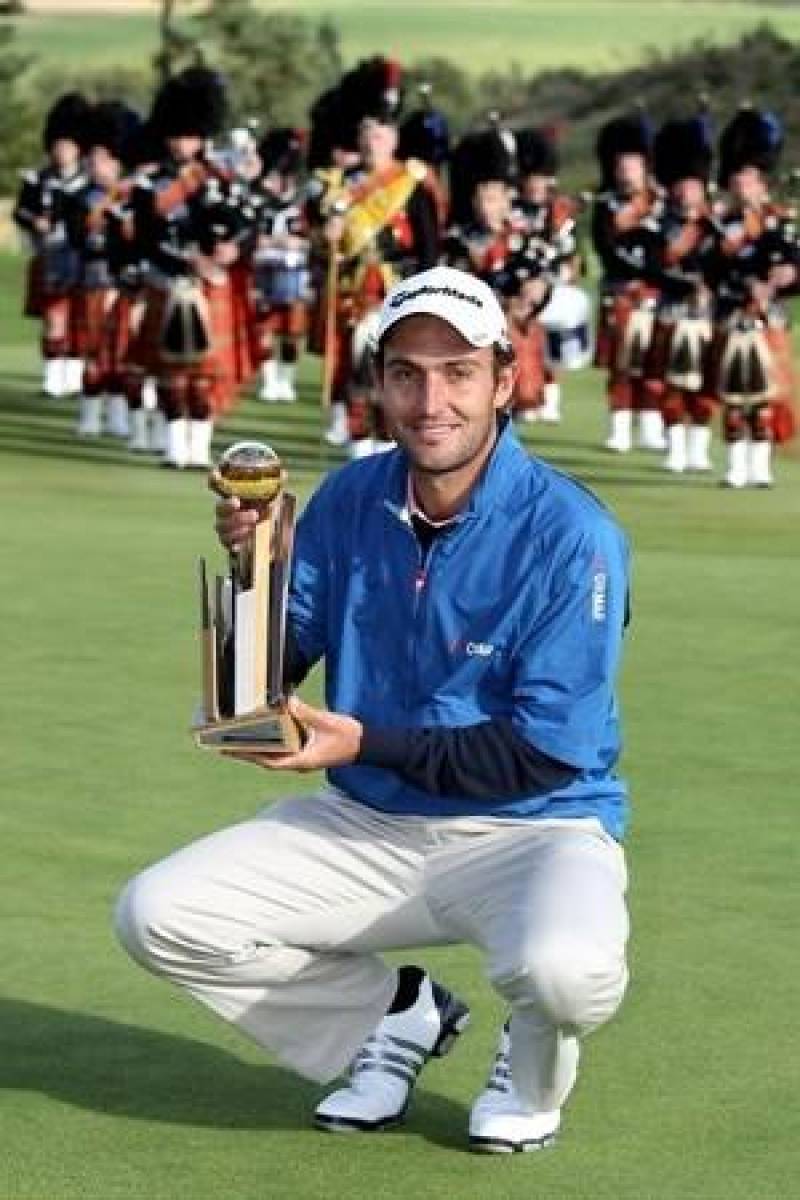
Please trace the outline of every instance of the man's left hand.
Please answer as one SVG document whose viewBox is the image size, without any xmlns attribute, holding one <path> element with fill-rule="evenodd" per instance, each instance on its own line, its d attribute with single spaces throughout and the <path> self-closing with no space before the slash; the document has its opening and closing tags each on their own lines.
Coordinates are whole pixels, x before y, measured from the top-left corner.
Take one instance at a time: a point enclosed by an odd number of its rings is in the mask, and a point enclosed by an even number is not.
<svg viewBox="0 0 800 1200">
<path fill-rule="evenodd" d="M 305 772 L 350 764 L 355 761 L 360 749 L 363 727 L 359 721 L 349 716 L 313 708 L 295 697 L 291 697 L 288 702 L 288 710 L 305 730 L 306 740 L 300 751 L 286 754 L 259 754 L 234 751 L 225 751 L 226 755 L 272 770 L 290 770 Z"/>
</svg>

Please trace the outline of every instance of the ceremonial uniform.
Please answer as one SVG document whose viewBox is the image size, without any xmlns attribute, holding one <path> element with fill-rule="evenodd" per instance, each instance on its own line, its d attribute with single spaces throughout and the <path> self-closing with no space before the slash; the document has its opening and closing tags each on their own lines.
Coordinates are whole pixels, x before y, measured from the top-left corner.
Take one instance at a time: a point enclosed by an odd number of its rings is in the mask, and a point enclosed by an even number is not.
<svg viewBox="0 0 800 1200">
<path fill-rule="evenodd" d="M 69 240 L 66 217 L 71 202 L 86 186 L 87 179 L 81 157 L 90 105 L 79 93 L 68 93 L 60 98 L 48 112 L 43 138 L 50 161 L 43 168 L 24 172 L 13 216 L 16 224 L 28 235 L 33 251 L 29 267 L 24 313 L 42 322 L 41 352 L 44 363 L 43 392 L 51 396 L 77 393 L 81 384 L 81 362 L 76 350 L 75 289 L 79 279 L 80 263 L 78 252 Z"/>
<path fill-rule="evenodd" d="M 132 199 L 136 238 L 148 264 L 144 294 L 144 312 L 129 358 L 142 376 L 155 376 L 159 403 L 167 422 L 166 466 L 207 467 L 214 417 L 232 404 L 238 389 L 253 370 L 252 304 L 247 273 L 240 267 L 244 242 L 251 234 L 249 216 L 242 204 L 242 191 L 225 169 L 205 153 L 205 141 L 220 130 L 225 99 L 218 78 L 206 70 L 190 69 L 167 83 L 156 99 L 150 123 L 167 148 L 167 154 L 152 171 L 139 175 Z M 168 149 L 188 139 L 192 152 L 177 159 Z"/>
<path fill-rule="evenodd" d="M 798 289 L 798 245 L 794 212 L 772 201 L 767 190 L 767 174 L 777 165 L 782 147 L 783 132 L 775 115 L 743 108 L 729 123 L 720 138 L 720 182 L 729 192 L 715 212 L 715 238 L 711 277 L 717 300 L 714 357 L 716 395 L 723 407 L 723 430 L 728 459 L 724 483 L 735 488 L 746 486 L 768 487 L 772 484 L 771 453 L 773 442 L 791 435 L 794 426 L 795 390 L 788 313 L 780 297 Z"/>
<path fill-rule="evenodd" d="M 556 178 L 558 163 L 554 139 L 542 130 L 529 128 L 516 132 L 516 145 L 518 172 L 517 196 L 514 208 L 516 220 L 524 227 L 527 242 L 525 256 L 532 273 L 536 272 L 550 292 L 558 284 L 573 284 L 580 270 L 577 240 L 578 203 L 572 198 L 556 191 Z M 547 423 L 558 423 L 561 418 L 560 385 L 554 367 L 546 361 L 546 338 L 540 326 L 539 339 L 542 383 L 540 404 L 531 410 L 532 416 Z"/>
<path fill-rule="evenodd" d="M 87 123 L 87 162 L 88 182 L 69 207 L 67 221 L 70 243 L 79 253 L 80 267 L 75 290 L 76 350 L 84 364 L 77 432 L 79 436 L 92 437 L 101 434 L 104 417 L 107 431 L 114 436 L 127 437 L 129 433 L 128 406 L 125 394 L 123 359 L 126 349 L 128 318 L 127 307 L 121 297 L 114 243 L 113 211 L 127 198 L 130 184 L 122 180 L 123 159 L 140 125 L 137 115 L 122 102 L 108 101 L 95 106 Z"/>
<path fill-rule="evenodd" d="M 666 122 L 654 142 L 654 168 L 657 179 L 667 192 L 659 226 L 656 256 L 660 297 L 647 374 L 649 387 L 660 395 L 667 442 L 665 468 L 675 473 L 710 470 L 711 423 L 714 410 L 712 364 L 713 297 L 706 281 L 714 238 L 712 216 L 706 190 L 713 156 L 704 117 Z"/>
<path fill-rule="evenodd" d="M 378 58 L 362 64 L 342 80 L 340 119 L 358 128 L 361 145 L 367 144 L 367 159 L 348 168 L 333 166 L 317 171 L 312 191 L 311 220 L 317 226 L 313 242 L 319 284 L 310 348 L 325 357 L 326 387 L 335 418 L 346 412 L 353 454 L 367 453 L 390 438 L 378 408 L 367 362 L 370 323 L 392 285 L 399 279 L 436 263 L 439 231 L 436 194 L 429 184 L 429 168 L 419 160 L 401 162 L 393 157 L 394 123 L 400 106 L 398 65 Z M 384 143 L 378 162 L 369 146 L 372 126 L 378 126 Z M 340 236 L 330 241 L 330 220 L 335 219 Z M 336 434 L 336 419 L 330 433 Z"/>
<path fill-rule="evenodd" d="M 303 340 L 307 332 L 310 297 L 309 248 L 305 187 L 301 177 L 303 166 L 303 141 L 299 131 L 290 127 L 271 130 L 258 146 L 263 172 L 254 195 L 257 234 L 253 259 L 258 333 L 262 355 L 260 398 L 267 401 L 291 402 L 296 399 L 295 374 Z"/>
<path fill-rule="evenodd" d="M 650 149 L 649 134 L 641 119 L 618 118 L 608 123 L 598 136 L 597 153 L 602 172 L 602 188 L 595 198 L 592 220 L 592 239 L 603 270 L 596 364 L 608 370 L 607 394 L 611 418 L 611 430 L 605 446 L 618 453 L 631 450 L 633 414 L 638 412 L 640 443 L 646 449 L 663 449 L 662 423 L 658 393 L 647 384 L 647 362 L 653 334 L 659 291 L 656 282 L 658 230 L 664 204 L 660 190 L 647 177 Z M 637 182 L 629 186 L 618 179 L 618 163 L 625 158 L 638 160 L 641 168 Z"/>
</svg>

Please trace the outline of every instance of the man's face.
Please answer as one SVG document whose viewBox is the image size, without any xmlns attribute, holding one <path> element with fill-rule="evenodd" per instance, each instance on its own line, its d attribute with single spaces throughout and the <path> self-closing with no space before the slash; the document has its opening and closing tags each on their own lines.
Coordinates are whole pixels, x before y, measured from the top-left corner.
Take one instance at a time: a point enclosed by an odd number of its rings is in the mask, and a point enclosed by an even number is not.
<svg viewBox="0 0 800 1200">
<path fill-rule="evenodd" d="M 52 143 L 49 153 L 51 161 L 57 170 L 62 171 L 70 170 L 76 167 L 81 157 L 81 151 L 79 145 L 70 138 L 58 138 Z"/>
<path fill-rule="evenodd" d="M 701 179 L 688 177 L 677 181 L 670 190 L 673 198 L 683 209 L 696 211 L 702 208 L 706 201 L 706 192 L 704 183 Z"/>
<path fill-rule="evenodd" d="M 735 200 L 742 205 L 757 206 L 762 203 L 767 194 L 767 189 L 765 179 L 762 173 L 758 168 L 751 166 L 746 166 L 730 175 L 728 186 L 728 190 Z"/>
<path fill-rule="evenodd" d="M 370 168 L 380 167 L 393 159 L 397 146 L 397 132 L 393 125 L 371 118 L 365 118 L 359 126 L 359 148 L 366 165 Z"/>
<path fill-rule="evenodd" d="M 192 135 L 183 135 L 167 138 L 167 150 L 176 163 L 187 163 L 199 156 L 205 145 L 203 137 Z"/>
<path fill-rule="evenodd" d="M 116 183 L 120 175 L 120 162 L 109 151 L 105 146 L 95 146 L 90 149 L 88 156 L 89 171 L 94 182 L 102 187 L 108 187 Z"/>
<path fill-rule="evenodd" d="M 634 194 L 640 192 L 645 188 L 647 180 L 647 166 L 644 156 L 637 153 L 622 153 L 617 156 L 615 161 L 614 174 L 616 186 L 625 194 Z"/>
<path fill-rule="evenodd" d="M 530 204 L 543 204 L 547 202 L 551 190 L 552 180 L 548 175 L 530 174 L 521 179 L 520 188 L 523 199 Z"/>
<path fill-rule="evenodd" d="M 477 185 L 474 198 L 474 206 L 477 218 L 489 229 L 500 229 L 509 216 L 511 203 L 511 191 L 505 183 L 500 181 L 487 181 Z"/>
<path fill-rule="evenodd" d="M 417 471 L 441 476 L 485 459 L 495 440 L 497 412 L 505 407 L 512 394 L 515 373 L 513 367 L 495 368 L 492 348 L 473 348 L 457 331 L 436 316 L 418 315 L 405 318 L 385 336 L 380 383 L 385 414 L 391 431 Z"/>
</svg>

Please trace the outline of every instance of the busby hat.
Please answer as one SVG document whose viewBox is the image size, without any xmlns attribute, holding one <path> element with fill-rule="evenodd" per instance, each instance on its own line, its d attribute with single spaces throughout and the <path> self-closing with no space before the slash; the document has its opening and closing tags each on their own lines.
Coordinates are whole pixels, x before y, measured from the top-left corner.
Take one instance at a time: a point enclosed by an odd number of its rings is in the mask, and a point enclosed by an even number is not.
<svg viewBox="0 0 800 1200">
<path fill-rule="evenodd" d="M 723 130 L 719 142 L 719 180 L 722 186 L 726 186 L 732 174 L 745 167 L 755 167 L 767 174 L 777 167 L 783 147 L 783 127 L 778 117 L 770 111 L 760 111 L 744 105 Z"/>
<path fill-rule="evenodd" d="M 513 183 L 516 171 L 516 161 L 507 142 L 496 127 L 486 130 L 466 134 L 453 150 L 450 165 L 450 190 L 453 215 L 457 222 L 469 221 L 472 216 L 472 204 L 475 190 L 479 184 L 491 182 Z"/>
<path fill-rule="evenodd" d="M 333 151 L 337 149 L 356 152 L 359 115 L 348 103 L 348 99 L 337 86 L 328 90 L 317 98 L 310 109 L 310 131 L 308 153 L 308 166 L 313 169 L 330 165 Z"/>
<path fill-rule="evenodd" d="M 418 89 L 421 102 L 420 106 L 409 114 L 400 126 L 398 155 L 402 159 L 417 158 L 432 166 L 439 166 L 448 160 L 450 153 L 450 139 L 448 122 L 444 114 L 433 106 L 431 99 L 431 88 L 429 84 L 421 84 Z"/>
<path fill-rule="evenodd" d="M 542 130 L 534 128 L 527 128 L 516 131 L 516 148 L 519 177 L 533 175 L 554 176 L 558 169 L 558 157 L 556 147 L 552 137 L 548 137 Z"/>
<path fill-rule="evenodd" d="M 381 122 L 394 124 L 399 120 L 402 104 L 402 66 L 395 60 L 376 56 L 360 63 L 343 77 L 340 86 L 345 105 L 356 116 L 358 122 L 370 118 Z"/>
<path fill-rule="evenodd" d="M 286 175 L 296 175 L 302 168 L 304 159 L 305 135 L 302 130 L 291 127 L 276 127 L 268 132 L 258 145 L 258 152 L 261 159 L 264 173 L 276 171 Z"/>
<path fill-rule="evenodd" d="M 219 73 L 203 67 L 191 67 L 165 82 L 155 98 L 149 124 L 162 140 L 172 137 L 191 136 L 210 138 L 216 136 L 223 128 L 226 106 L 226 92 L 223 80 Z"/>
<path fill-rule="evenodd" d="M 666 188 L 681 180 L 689 178 L 700 179 L 707 183 L 710 176 L 713 154 L 713 148 L 707 137 L 707 127 L 701 117 L 667 121 L 659 130 L 654 140 L 653 153 L 654 172 L 659 183 Z"/>
<path fill-rule="evenodd" d="M 618 156 L 624 154 L 639 154 L 649 162 L 652 148 L 652 129 L 649 121 L 642 112 L 632 115 L 614 118 L 601 127 L 596 140 L 595 151 L 601 170 L 603 186 L 613 185 L 615 162 Z"/>
<path fill-rule="evenodd" d="M 57 140 L 67 139 L 85 148 L 87 123 L 90 116 L 92 107 L 89 102 L 81 93 L 71 92 L 63 95 L 56 101 L 47 113 L 43 131 L 43 140 L 44 148 L 49 151 Z"/>
<path fill-rule="evenodd" d="M 87 147 L 105 147 L 114 158 L 127 163 L 135 161 L 137 140 L 140 132 L 142 121 L 138 113 L 122 101 L 117 100 L 101 101 L 94 105 L 87 120 L 86 143 Z"/>
</svg>

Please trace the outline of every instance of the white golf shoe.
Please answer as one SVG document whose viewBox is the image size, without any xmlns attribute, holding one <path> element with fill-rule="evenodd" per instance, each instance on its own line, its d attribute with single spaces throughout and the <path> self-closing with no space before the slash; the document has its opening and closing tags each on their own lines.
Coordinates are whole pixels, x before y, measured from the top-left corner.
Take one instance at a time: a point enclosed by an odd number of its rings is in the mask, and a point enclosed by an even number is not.
<svg viewBox="0 0 800 1200">
<path fill-rule="evenodd" d="M 350 1067 L 348 1084 L 325 1098 L 316 1108 L 314 1122 L 317 1128 L 337 1132 L 373 1132 L 388 1128 L 404 1121 L 418 1075 L 429 1059 L 446 1055 L 469 1022 L 469 1011 L 466 1005 L 424 974 L 416 1001 L 404 1011 L 387 1014 L 358 1052 Z"/>
<path fill-rule="evenodd" d="M 508 1154 L 519 1152 L 531 1152 L 553 1145 L 560 1123 L 560 1112 L 535 1112 L 526 1107 L 515 1092 L 511 1077 L 509 1028 L 506 1024 L 501 1032 L 500 1042 L 491 1073 L 485 1089 L 473 1106 L 470 1114 L 469 1135 L 470 1149 L 478 1153 Z"/>
</svg>

